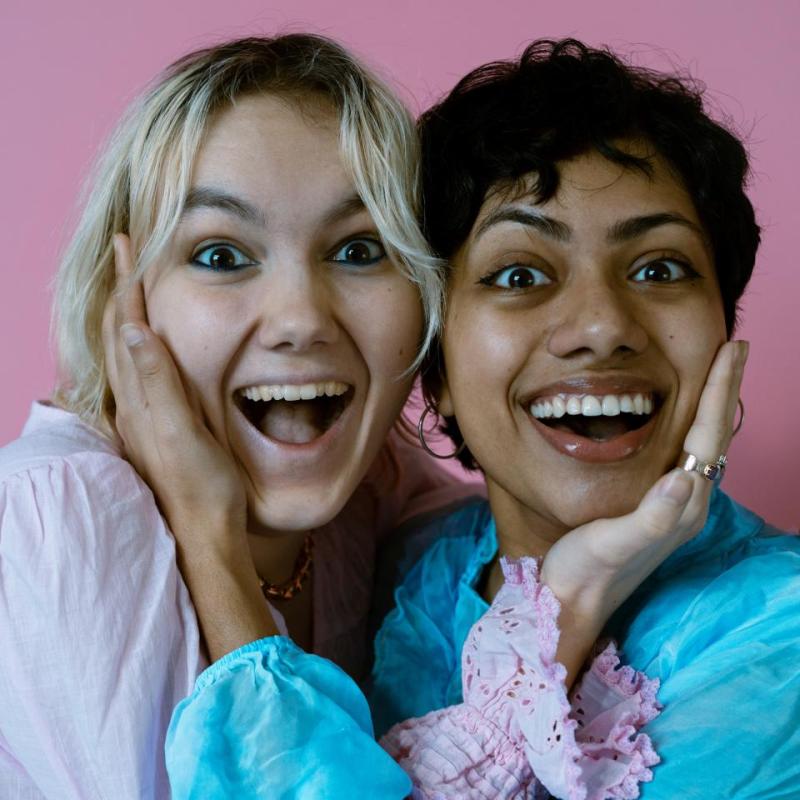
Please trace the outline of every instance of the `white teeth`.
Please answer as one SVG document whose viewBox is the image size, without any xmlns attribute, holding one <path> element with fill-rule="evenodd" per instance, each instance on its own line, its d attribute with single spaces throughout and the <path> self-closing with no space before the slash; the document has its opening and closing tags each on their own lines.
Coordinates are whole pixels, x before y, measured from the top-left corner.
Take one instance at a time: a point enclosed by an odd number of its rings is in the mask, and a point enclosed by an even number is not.
<svg viewBox="0 0 800 800">
<path fill-rule="evenodd" d="M 601 416 L 603 413 L 601 402 L 598 398 L 591 395 L 583 396 L 582 403 L 582 416 Z"/>
<path fill-rule="evenodd" d="M 602 403 L 602 414 L 605 416 L 617 416 L 620 412 L 620 401 L 616 396 L 612 395 L 603 396 Z"/>
<path fill-rule="evenodd" d="M 572 415 L 580 415 L 582 412 L 582 406 L 581 399 L 575 396 L 571 396 L 567 399 L 566 406 L 566 410 L 567 414 Z"/>
<path fill-rule="evenodd" d="M 294 385 L 289 384 L 252 386 L 239 390 L 240 395 L 250 400 L 258 401 L 284 400 L 288 401 L 309 400 L 325 396 L 332 397 L 341 395 L 348 391 L 348 385 L 344 383 L 335 381 Z"/>
<path fill-rule="evenodd" d="M 616 416 L 622 413 L 630 413 L 638 415 L 649 415 L 653 413 L 654 407 L 653 395 L 638 393 L 633 395 L 626 394 L 597 396 L 593 395 L 567 395 L 561 394 L 548 398 L 542 398 L 531 404 L 529 410 L 532 416 L 539 419 L 546 418 L 560 418 L 566 415 L 581 415 L 589 417 L 604 416 Z"/>
</svg>

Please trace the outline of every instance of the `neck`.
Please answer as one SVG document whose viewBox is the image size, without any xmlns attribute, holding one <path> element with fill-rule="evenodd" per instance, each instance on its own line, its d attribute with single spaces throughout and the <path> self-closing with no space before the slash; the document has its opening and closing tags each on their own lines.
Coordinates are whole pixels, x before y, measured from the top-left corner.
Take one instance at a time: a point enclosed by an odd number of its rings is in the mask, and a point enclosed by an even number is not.
<svg viewBox="0 0 800 800">
<path fill-rule="evenodd" d="M 525 556 L 544 558 L 550 549 L 568 530 L 562 522 L 545 517 L 522 503 L 500 486 L 487 479 L 488 496 L 497 532 L 498 554 L 491 565 L 484 586 L 483 596 L 490 603 L 503 584 L 503 576 L 499 561 L 502 556 L 517 558 Z"/>
<path fill-rule="evenodd" d="M 286 532 L 268 531 L 250 526 L 248 530 L 248 541 L 254 565 L 259 577 L 272 584 L 281 584 L 288 580 L 292 577 L 297 559 L 302 549 L 308 531 L 296 531 Z"/>
</svg>

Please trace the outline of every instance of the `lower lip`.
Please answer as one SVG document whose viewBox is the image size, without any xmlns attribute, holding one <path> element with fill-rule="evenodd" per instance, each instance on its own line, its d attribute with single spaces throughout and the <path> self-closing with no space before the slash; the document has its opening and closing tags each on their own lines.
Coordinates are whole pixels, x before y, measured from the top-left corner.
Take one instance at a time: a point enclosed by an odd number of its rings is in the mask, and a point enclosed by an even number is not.
<svg viewBox="0 0 800 800">
<path fill-rule="evenodd" d="M 640 428 L 609 440 L 601 442 L 579 436 L 571 432 L 554 429 L 544 424 L 528 413 L 528 417 L 532 422 L 536 431 L 557 451 L 572 458 L 589 463 L 610 463 L 620 461 L 635 455 L 645 444 L 651 435 L 655 426 L 657 414 L 653 414 L 646 424 Z"/>
</svg>

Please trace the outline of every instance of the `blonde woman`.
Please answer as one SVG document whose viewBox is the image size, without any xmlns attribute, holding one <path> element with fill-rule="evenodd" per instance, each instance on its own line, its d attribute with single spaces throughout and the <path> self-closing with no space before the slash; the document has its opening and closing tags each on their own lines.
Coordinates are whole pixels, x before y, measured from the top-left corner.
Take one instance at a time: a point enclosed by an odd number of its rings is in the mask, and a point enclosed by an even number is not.
<svg viewBox="0 0 800 800">
<path fill-rule="evenodd" d="M 0 452 L 0 782 L 3 798 L 162 798 L 169 795 L 162 748 L 170 715 L 208 662 L 195 611 L 179 571 L 189 539 L 177 548 L 155 498 L 134 467 L 148 475 L 127 435 L 137 423 L 151 431 L 150 411 L 132 396 L 113 398 L 109 383 L 130 357 L 124 345 L 107 361 L 103 350 L 102 318 L 117 289 L 141 303 L 131 286 L 143 286 L 149 324 L 165 341 L 176 364 L 175 379 L 187 396 L 188 427 L 161 425 L 149 456 L 180 450 L 188 457 L 211 439 L 225 467 L 187 481 L 187 508 L 206 509 L 191 525 L 240 524 L 247 535 L 230 538 L 229 556 L 249 567 L 249 598 L 271 610 L 276 628 L 360 678 L 366 667 L 366 629 L 376 543 L 392 528 L 466 493 L 391 430 L 408 394 L 418 355 L 439 323 L 439 272 L 416 226 L 416 144 L 410 115 L 385 87 L 338 45 L 313 35 L 244 39 L 188 55 L 169 68 L 131 108 L 99 160 L 83 215 L 58 273 L 54 324 L 63 377 L 51 402 L 35 404 L 21 437 Z M 224 572 L 212 571 L 213 593 L 203 610 L 204 634 L 217 647 L 212 623 L 234 604 Z M 190 562 L 187 580 L 209 584 L 202 556 Z M 137 264 L 123 286 L 115 275 L 115 245 L 117 266 Z M 133 346 L 142 328 L 123 329 Z"/>
</svg>

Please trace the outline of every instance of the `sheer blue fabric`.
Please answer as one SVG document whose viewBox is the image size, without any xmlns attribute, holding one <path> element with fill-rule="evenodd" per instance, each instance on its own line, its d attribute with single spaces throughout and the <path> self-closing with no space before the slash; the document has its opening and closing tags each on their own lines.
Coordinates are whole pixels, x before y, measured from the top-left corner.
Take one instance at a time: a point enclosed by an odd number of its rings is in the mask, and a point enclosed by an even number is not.
<svg viewBox="0 0 800 800">
<path fill-rule="evenodd" d="M 254 797 L 275 800 L 341 800 L 358 797 L 367 800 L 398 800 L 411 794 L 411 780 L 375 741 L 367 701 L 352 679 L 330 661 L 301 651 L 288 638 L 275 636 L 256 641 L 225 656 L 199 676 L 193 694 L 177 706 L 166 737 L 166 759 L 173 797 L 188 800 L 249 800 Z"/>
<path fill-rule="evenodd" d="M 659 696 L 665 711 L 645 728 L 661 758 L 653 783 L 642 786 L 642 800 L 733 798 L 740 800 L 796 800 L 800 795 L 800 538 L 767 527 L 762 520 L 716 490 L 706 526 L 698 536 L 674 553 L 619 610 L 606 631 L 618 641 L 626 663 L 663 682 Z M 329 661 L 303 653 L 286 639 L 275 637 L 250 644 L 216 663 L 199 678 L 193 695 L 177 707 L 167 738 L 168 768 L 175 798 L 376 798 L 401 800 L 412 790 L 407 777 L 374 741 L 367 702 L 353 681 Z M 460 650 L 471 627 L 488 607 L 475 589 L 484 568 L 497 554 L 496 532 L 485 502 L 475 502 L 425 525 L 408 540 L 393 608 L 376 638 L 376 660 L 368 695 L 378 734 L 399 720 L 461 701 Z"/>
<path fill-rule="evenodd" d="M 663 762 L 654 769 L 654 782 L 641 786 L 643 800 L 743 799 L 796 800 L 800 797 L 800 537 L 781 533 L 719 491 L 715 491 L 707 523 L 701 533 L 674 553 L 620 609 L 605 631 L 618 641 L 624 662 L 661 681 L 662 714 L 645 728 Z M 396 607 L 387 617 L 376 641 L 376 659 L 370 698 L 379 735 L 395 722 L 460 700 L 460 651 L 470 627 L 488 607 L 475 588 L 484 567 L 497 555 L 496 533 L 486 505 L 479 503 L 443 521 L 424 557 L 409 569 L 396 593 Z"/>
</svg>

